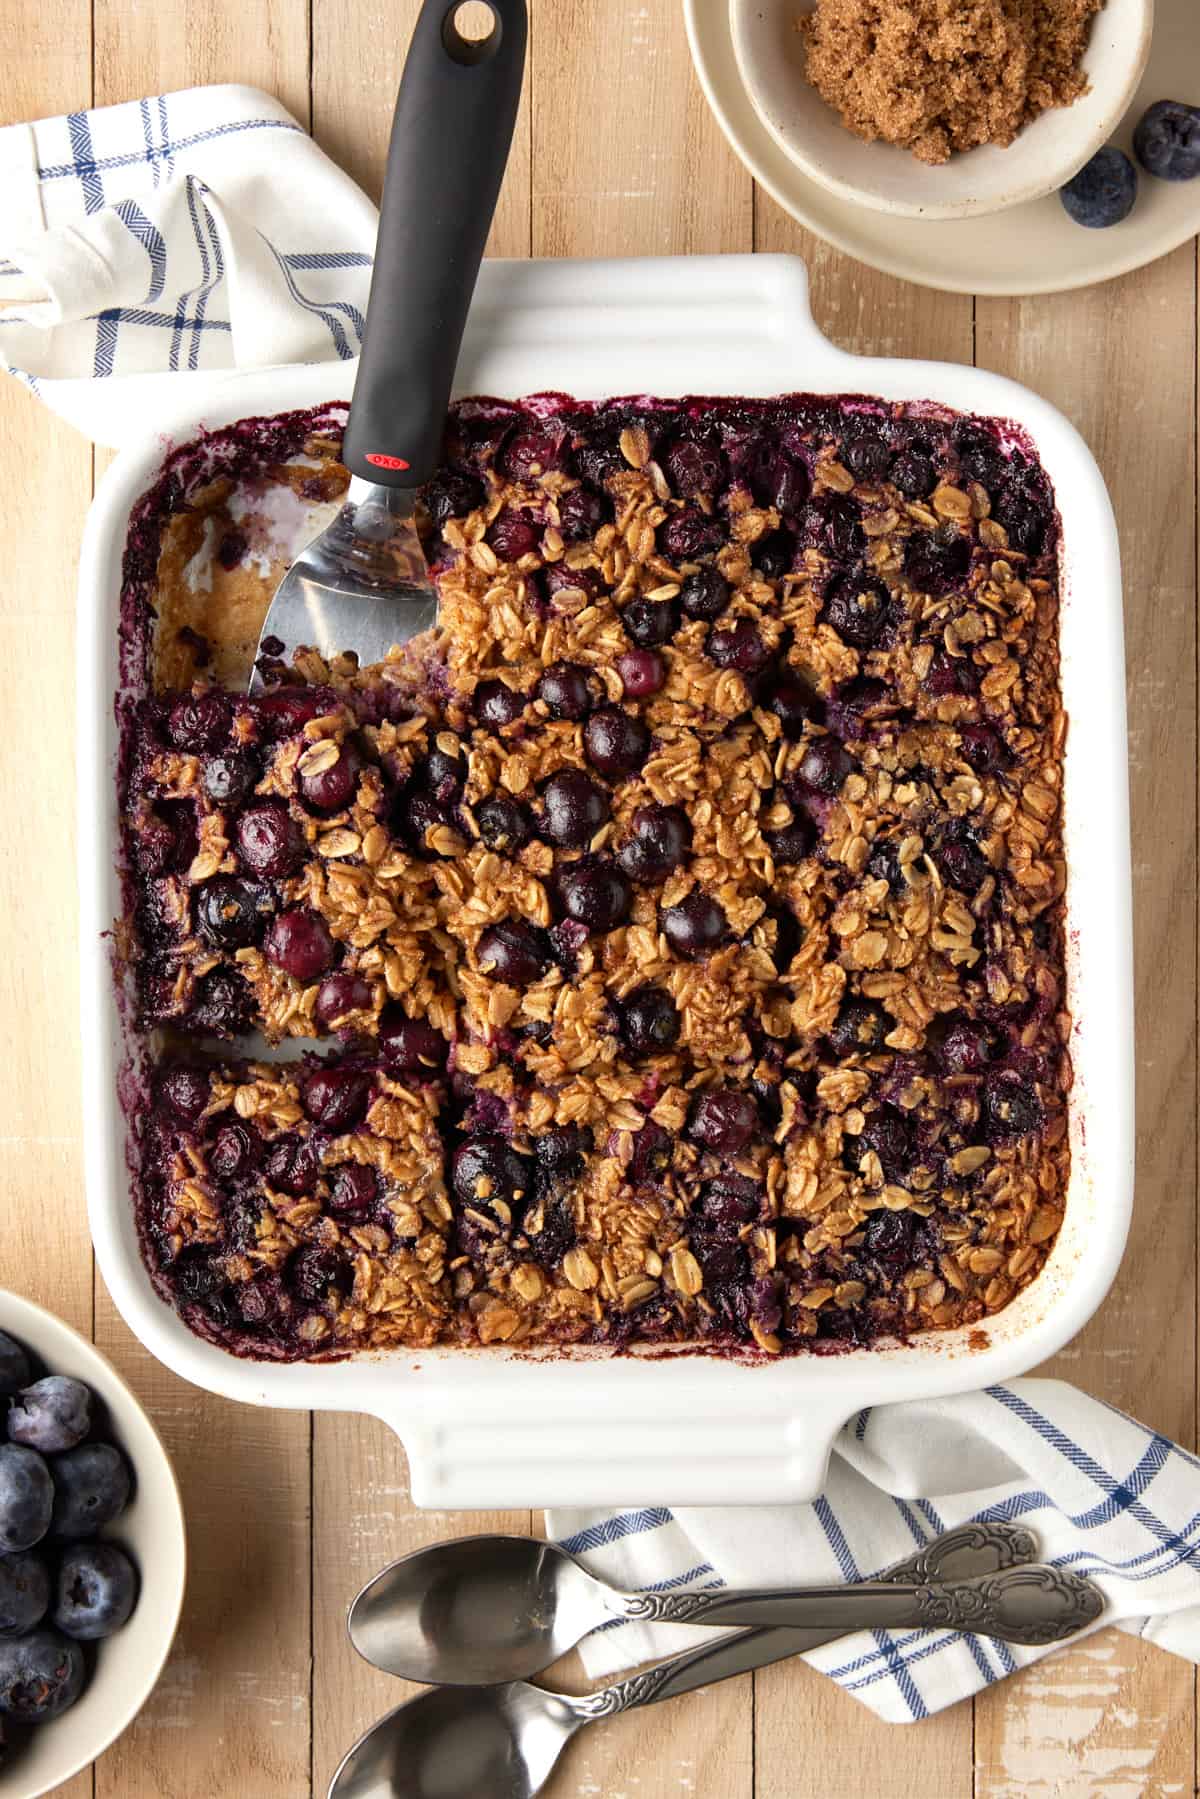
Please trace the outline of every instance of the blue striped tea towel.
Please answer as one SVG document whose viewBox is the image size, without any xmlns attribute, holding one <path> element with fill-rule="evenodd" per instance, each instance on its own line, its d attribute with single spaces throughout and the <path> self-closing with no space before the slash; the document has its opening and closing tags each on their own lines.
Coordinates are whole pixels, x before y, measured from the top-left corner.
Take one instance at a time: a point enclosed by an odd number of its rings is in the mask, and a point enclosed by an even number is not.
<svg viewBox="0 0 1200 1799">
<path fill-rule="evenodd" d="M 869 1578 L 945 1529 L 968 1520 L 1017 1520 L 1037 1534 L 1043 1559 L 1095 1577 L 1108 1599 L 1107 1622 L 1200 1662 L 1200 1460 L 1160 1435 L 1063 1382 L 1025 1380 L 942 1401 L 902 1403 L 863 1412 L 846 1427 L 837 1443 L 824 1494 L 811 1504 L 787 1508 L 634 1510 L 601 1515 L 565 1509 L 547 1512 L 548 1533 L 604 1578 L 626 1588 L 666 1591 L 709 1587 L 819 1584 Z M 805 1658 L 887 1721 L 912 1722 L 968 1696 L 1054 1650 L 1012 1647 L 978 1636 L 937 1631 L 879 1632 L 844 1638 Z M 587 1672 L 595 1678 L 695 1645 L 701 1633 L 688 1627 L 629 1624 L 602 1628 L 581 1646 Z"/>
<path fill-rule="evenodd" d="M 363 192 L 323 154 L 294 118 L 270 95 L 230 84 L 194 89 L 0 129 L 0 362 L 94 440 L 112 445 L 154 425 L 231 370 L 353 357 L 359 352 L 378 216 Z"/>
</svg>

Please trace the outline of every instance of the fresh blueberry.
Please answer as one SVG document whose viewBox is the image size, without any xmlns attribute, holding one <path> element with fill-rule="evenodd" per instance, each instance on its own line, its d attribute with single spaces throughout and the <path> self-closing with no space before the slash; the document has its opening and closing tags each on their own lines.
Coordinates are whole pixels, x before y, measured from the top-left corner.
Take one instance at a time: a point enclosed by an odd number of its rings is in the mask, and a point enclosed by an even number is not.
<svg viewBox="0 0 1200 1799">
<path fill-rule="evenodd" d="M 0 1398 L 8 1397 L 29 1382 L 31 1371 L 28 1358 L 23 1348 L 4 1332 L 0 1331 Z"/>
<path fill-rule="evenodd" d="M 530 923 L 517 919 L 507 919 L 487 927 L 481 934 L 477 948 L 477 962 L 481 971 L 511 986 L 524 988 L 535 981 L 544 973 L 550 959 L 545 933 Z"/>
<path fill-rule="evenodd" d="M 619 1006 L 620 1034 L 628 1051 L 635 1057 L 653 1056 L 670 1050 L 678 1039 L 681 1019 L 672 999 L 664 989 L 653 984 L 646 984 L 631 992 Z"/>
<path fill-rule="evenodd" d="M 618 862 L 626 874 L 633 880 L 662 882 L 681 864 L 691 844 L 691 825 L 683 808 L 655 804 L 638 808 L 633 815 L 631 835 L 618 851 Z"/>
<path fill-rule="evenodd" d="M 345 1132 L 360 1122 L 366 1112 L 371 1096 L 371 1077 L 366 1071 L 329 1066 L 317 1069 L 303 1078 L 300 1088 L 301 1103 L 306 1116 L 314 1123 L 334 1132 Z"/>
<path fill-rule="evenodd" d="M 552 775 L 542 792 L 544 835 L 560 848 L 584 848 L 610 816 L 609 798 L 604 788 L 581 769 L 565 768 Z"/>
<path fill-rule="evenodd" d="M 451 1179 L 454 1193 L 463 1206 L 479 1206 L 500 1200 L 509 1205 L 531 1192 L 532 1171 L 528 1158 L 517 1153 L 505 1138 L 490 1133 L 466 1139 L 456 1150 L 452 1162 Z"/>
<path fill-rule="evenodd" d="M 21 1445 L 3 1443 L 0 1447 L 0 1554 L 28 1549 L 40 1541 L 49 1527 L 54 1499 L 54 1488 L 47 1464 L 38 1452 Z"/>
<path fill-rule="evenodd" d="M 489 849 L 514 856 L 533 837 L 533 822 L 527 809 L 521 802 L 504 792 L 497 792 L 480 801 L 475 808 L 475 817 L 481 839 Z"/>
<path fill-rule="evenodd" d="M 78 1699 L 84 1685 L 86 1670 L 83 1654 L 78 1644 L 49 1629 L 40 1629 L 23 1638 L 0 1644 L 0 1712 L 19 1722 L 30 1724 L 44 1723 L 61 1715 Z"/>
<path fill-rule="evenodd" d="M 0 1639 L 24 1636 L 34 1629 L 44 1616 L 50 1604 L 50 1578 L 45 1564 L 39 1556 L 28 1552 L 0 1556 Z"/>
<path fill-rule="evenodd" d="M 1134 165 L 1120 149 L 1110 145 L 1100 149 L 1060 191 L 1061 201 L 1069 216 L 1079 225 L 1095 229 L 1107 228 L 1123 221 L 1131 212 L 1137 196 L 1138 177 Z"/>
<path fill-rule="evenodd" d="M 567 918 L 595 932 L 607 932 L 622 923 L 628 915 L 632 900 L 632 891 L 625 875 L 617 865 L 606 858 L 599 858 L 575 863 L 562 870 L 557 883 L 558 896 Z"/>
<path fill-rule="evenodd" d="M 138 1586 L 135 1570 L 126 1553 L 110 1542 L 82 1543 L 64 1552 L 57 1574 L 52 1622 L 65 1636 L 78 1641 L 98 1640 L 112 1635 L 128 1621 L 136 1602 Z"/>
<path fill-rule="evenodd" d="M 690 958 L 701 956 L 716 948 L 728 933 L 728 922 L 722 907 L 701 889 L 694 889 L 682 902 L 665 910 L 662 916 L 662 927 L 670 947 L 677 954 Z"/>
<path fill-rule="evenodd" d="M 1134 131 L 1133 147 L 1137 159 L 1151 176 L 1171 181 L 1186 181 L 1200 176 L 1200 107 L 1176 101 L 1165 100 L 1154 103 L 1143 116 Z"/>
<path fill-rule="evenodd" d="M 92 1417 L 92 1394 L 83 1382 L 68 1376 L 50 1375 L 22 1390 L 9 1406 L 7 1430 L 10 1441 L 47 1454 L 74 1448 L 90 1432 Z"/>
<path fill-rule="evenodd" d="M 335 946 L 323 916 L 308 907 L 298 906 L 284 910 L 272 920 L 264 939 L 263 947 L 267 960 L 295 979 L 306 984 L 316 981 L 329 970 L 336 956 Z"/>
<path fill-rule="evenodd" d="M 613 775 L 629 775 L 639 770 L 645 761 L 650 749 L 650 732 L 640 719 L 616 705 L 607 705 L 591 715 L 584 729 L 584 747 L 589 761 L 603 773 Z"/>
<path fill-rule="evenodd" d="M 445 1037 L 426 1020 L 407 1017 L 399 1005 L 393 1004 L 385 1008 L 379 1020 L 379 1040 L 381 1053 L 390 1070 L 431 1079 L 447 1065 L 448 1045 Z"/>
</svg>

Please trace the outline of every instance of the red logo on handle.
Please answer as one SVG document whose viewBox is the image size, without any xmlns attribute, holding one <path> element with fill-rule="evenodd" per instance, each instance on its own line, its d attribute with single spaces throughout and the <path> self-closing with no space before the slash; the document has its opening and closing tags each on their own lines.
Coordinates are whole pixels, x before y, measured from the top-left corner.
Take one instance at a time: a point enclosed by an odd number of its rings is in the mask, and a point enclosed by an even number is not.
<svg viewBox="0 0 1200 1799">
<path fill-rule="evenodd" d="M 365 460 L 374 466 L 394 470 L 407 470 L 411 466 L 408 461 L 400 457 L 382 453 L 365 453 Z"/>
</svg>

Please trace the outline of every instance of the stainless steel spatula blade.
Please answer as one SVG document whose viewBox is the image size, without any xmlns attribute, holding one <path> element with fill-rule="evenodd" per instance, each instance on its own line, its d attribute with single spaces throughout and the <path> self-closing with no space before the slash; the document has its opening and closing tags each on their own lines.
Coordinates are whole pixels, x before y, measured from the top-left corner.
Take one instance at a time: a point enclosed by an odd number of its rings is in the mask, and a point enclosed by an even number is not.
<svg viewBox="0 0 1200 1799">
<path fill-rule="evenodd" d="M 346 500 L 334 520 L 298 557 L 278 587 L 265 620 L 249 691 L 253 695 L 265 685 L 262 667 L 302 645 L 316 649 L 325 659 L 353 649 L 362 667 L 385 659 L 390 649 L 433 627 L 437 617 L 437 597 L 413 522 L 413 494 L 407 490 L 372 485 L 352 477 Z"/>
<path fill-rule="evenodd" d="M 464 38 L 447 0 L 425 0 L 413 32 L 394 115 L 361 357 L 341 456 L 352 477 L 347 499 L 333 523 L 304 551 L 279 585 L 265 620 L 250 691 L 261 689 L 272 662 L 310 646 L 326 657 L 351 651 L 365 667 L 436 623 L 437 600 L 413 522 L 414 492 L 436 472 L 462 335 L 510 147 L 522 82 L 527 29 L 525 0 L 487 0 L 492 22 L 488 35 Z"/>
</svg>

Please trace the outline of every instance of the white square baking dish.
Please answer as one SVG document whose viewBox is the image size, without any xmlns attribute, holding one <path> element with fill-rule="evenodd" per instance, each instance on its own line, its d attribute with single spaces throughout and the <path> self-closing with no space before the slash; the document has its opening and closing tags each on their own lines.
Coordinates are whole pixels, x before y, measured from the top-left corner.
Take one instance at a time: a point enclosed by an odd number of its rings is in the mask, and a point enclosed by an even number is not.
<svg viewBox="0 0 1200 1799">
<path fill-rule="evenodd" d="M 1054 484 L 1062 521 L 1062 691 L 1069 720 L 1065 776 L 1068 994 L 1072 1019 L 1071 1179 L 1064 1225 L 1041 1277 L 987 1325 L 839 1355 L 747 1364 L 708 1356 L 443 1350 L 393 1353 L 325 1365 L 274 1365 L 240 1359 L 194 1336 L 154 1290 L 141 1258 L 130 1197 L 119 1076 L 130 1055 L 106 935 L 120 909 L 115 771 L 120 577 L 130 511 L 157 477 L 166 451 L 209 427 L 349 397 L 353 365 L 292 367 L 231 376 L 219 395 L 122 451 L 100 485 L 85 534 L 79 582 L 79 845 L 86 1162 L 91 1226 L 103 1276 L 128 1325 L 163 1362 L 194 1384 L 252 1404 L 365 1411 L 385 1418 L 405 1442 L 416 1503 L 444 1508 L 598 1504 L 724 1504 L 804 1500 L 819 1491 L 836 1431 L 861 1408 L 894 1400 L 941 1397 L 1028 1371 L 1073 1337 L 1101 1301 L 1117 1269 L 1129 1225 L 1133 1168 L 1133 1018 L 1125 712 L 1119 555 L 1112 512 L 1099 470 L 1078 434 L 1051 406 L 1015 383 L 966 366 L 850 356 L 824 340 L 810 318 L 805 267 L 793 258 L 731 256 L 637 261 L 485 264 L 464 344 L 455 391 L 512 397 L 552 388 L 590 399 L 622 394 L 863 393 L 1013 419 L 1029 433 Z"/>
</svg>

